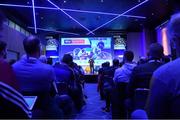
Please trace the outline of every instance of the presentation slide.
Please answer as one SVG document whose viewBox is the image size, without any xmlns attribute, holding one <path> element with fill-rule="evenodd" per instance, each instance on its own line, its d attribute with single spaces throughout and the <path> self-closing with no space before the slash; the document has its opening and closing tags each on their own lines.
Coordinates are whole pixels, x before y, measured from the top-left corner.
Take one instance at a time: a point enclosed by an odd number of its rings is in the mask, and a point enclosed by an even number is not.
<svg viewBox="0 0 180 120">
<path fill-rule="evenodd" d="M 110 37 L 84 37 L 82 38 L 61 38 L 61 56 L 62 56 L 67 53 L 72 55 L 75 63 L 82 66 L 89 66 L 89 64 L 88 62 L 90 58 L 94 59 L 94 64 L 95 66 L 99 66 L 103 63 L 109 61 L 111 64 L 112 62 L 112 51 L 113 53 L 112 46 L 112 38 Z"/>
</svg>

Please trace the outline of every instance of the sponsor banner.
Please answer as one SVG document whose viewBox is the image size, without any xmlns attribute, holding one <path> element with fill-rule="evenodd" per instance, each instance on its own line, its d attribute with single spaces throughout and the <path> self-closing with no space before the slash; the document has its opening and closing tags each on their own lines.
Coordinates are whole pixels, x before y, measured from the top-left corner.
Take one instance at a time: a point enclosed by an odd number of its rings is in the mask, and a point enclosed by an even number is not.
<svg viewBox="0 0 180 120">
<path fill-rule="evenodd" d="M 61 41 L 61 45 L 90 45 L 90 42 L 88 38 L 62 38 Z"/>
</svg>

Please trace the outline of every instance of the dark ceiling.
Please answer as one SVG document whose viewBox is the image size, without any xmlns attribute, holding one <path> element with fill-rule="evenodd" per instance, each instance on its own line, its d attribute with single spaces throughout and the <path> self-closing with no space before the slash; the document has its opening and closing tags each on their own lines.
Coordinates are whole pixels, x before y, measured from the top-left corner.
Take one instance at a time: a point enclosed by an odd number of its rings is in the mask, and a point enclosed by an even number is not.
<svg viewBox="0 0 180 120">
<path fill-rule="evenodd" d="M 52 30 L 68 32 L 79 33 L 82 35 L 87 35 L 89 29 L 91 31 L 116 17 L 137 5 L 145 1 L 146 0 L 49 0 L 56 5 L 56 7 L 46 0 L 35 0 L 35 6 L 46 7 L 45 9 L 39 8 L 35 8 L 36 14 L 36 20 L 38 31 L 38 33 L 42 33 L 42 28 L 45 32 L 47 30 Z M 108 24 L 103 26 L 95 31 L 94 30 L 95 35 L 105 31 L 140 31 L 144 27 L 148 28 L 153 29 L 160 24 L 167 20 L 171 14 L 179 10 L 180 0 L 147 0 L 147 2 L 136 8 L 123 15 L 125 16 L 120 16 L 116 19 Z M 34 33 L 34 29 L 28 27 L 34 27 L 33 14 L 32 4 L 32 0 L 0 0 L 0 9 L 11 19 L 17 23 L 25 27 Z M 24 6 L 18 7 L 6 6 L 11 4 L 16 5 L 26 5 Z M 61 10 L 55 9 L 57 6 L 62 9 L 66 12 L 64 14 Z M 139 18 L 136 16 L 141 16 L 146 18 Z M 93 12 L 100 12 L 98 13 L 91 13 Z M 76 11 L 80 9 L 82 11 Z M 78 21 L 81 25 L 76 22 Z"/>
</svg>

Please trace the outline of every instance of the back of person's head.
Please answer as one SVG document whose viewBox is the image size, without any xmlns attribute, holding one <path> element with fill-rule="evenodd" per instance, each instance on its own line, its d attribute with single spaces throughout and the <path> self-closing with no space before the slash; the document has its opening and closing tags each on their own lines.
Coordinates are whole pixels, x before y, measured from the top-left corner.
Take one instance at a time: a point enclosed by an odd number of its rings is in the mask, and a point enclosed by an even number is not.
<svg viewBox="0 0 180 120">
<path fill-rule="evenodd" d="M 105 67 L 110 67 L 110 62 L 105 62 Z"/>
<path fill-rule="evenodd" d="M 53 65 L 53 59 L 51 58 L 47 58 L 47 64 L 49 65 Z"/>
<path fill-rule="evenodd" d="M 23 42 L 24 48 L 27 55 L 31 55 L 37 53 L 39 53 L 40 56 L 40 42 L 39 38 L 38 38 L 35 36 L 28 36 L 30 37 L 26 37 Z"/>
<path fill-rule="evenodd" d="M 124 53 L 123 60 L 124 58 L 124 62 L 132 62 L 134 58 L 134 53 L 131 51 L 125 51 Z"/>
<path fill-rule="evenodd" d="M 173 44 L 174 42 L 175 44 L 176 49 L 178 58 L 180 55 L 180 12 L 178 13 L 177 13 L 171 16 L 171 18 L 168 24 L 167 31 L 168 33 L 168 37 L 171 41 L 172 39 Z"/>
<path fill-rule="evenodd" d="M 73 57 L 69 54 L 64 54 L 63 59 L 62 57 L 62 62 L 69 65 L 72 64 L 73 60 Z"/>
<path fill-rule="evenodd" d="M 113 62 L 113 66 L 119 66 L 119 60 L 118 59 L 114 59 Z"/>
<path fill-rule="evenodd" d="M 171 61 L 171 60 L 170 56 L 164 56 L 162 59 L 163 63 L 167 63 Z"/>
<path fill-rule="evenodd" d="M 106 63 L 102 63 L 101 67 L 102 65 L 102 68 L 106 66 Z"/>
<path fill-rule="evenodd" d="M 138 66 L 139 65 L 143 64 L 147 62 L 147 58 L 145 57 L 140 57 L 138 62 Z"/>
<path fill-rule="evenodd" d="M 41 55 L 39 58 L 39 59 L 41 62 L 46 64 L 47 62 L 47 57 L 45 55 Z"/>
<path fill-rule="evenodd" d="M 149 59 L 161 59 L 163 56 L 163 46 L 161 44 L 157 43 L 153 43 L 150 45 L 149 52 Z"/>
<path fill-rule="evenodd" d="M 0 57 L 5 58 L 6 58 L 6 53 L 7 55 L 6 50 L 7 44 L 3 41 L 0 40 Z"/>
</svg>

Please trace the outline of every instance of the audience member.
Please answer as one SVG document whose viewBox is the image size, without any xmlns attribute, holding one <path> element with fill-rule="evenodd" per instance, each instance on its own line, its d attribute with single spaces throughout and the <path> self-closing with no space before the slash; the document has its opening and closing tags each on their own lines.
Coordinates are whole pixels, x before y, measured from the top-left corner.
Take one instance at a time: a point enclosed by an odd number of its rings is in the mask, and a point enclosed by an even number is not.
<svg viewBox="0 0 180 120">
<path fill-rule="evenodd" d="M 132 51 L 126 51 L 125 50 L 123 59 L 124 63 L 122 67 L 115 70 L 114 79 L 115 87 L 116 91 L 115 89 L 115 94 L 117 95 L 116 100 L 113 100 L 112 109 L 112 117 L 115 118 L 125 118 L 126 116 L 124 104 L 124 101 L 126 97 L 126 93 L 127 85 L 129 82 L 131 74 L 133 69 L 133 68 L 137 65 L 132 62 L 134 57 L 134 55 Z"/>
<path fill-rule="evenodd" d="M 113 66 L 110 67 L 110 63 L 109 62 L 105 63 L 108 64 L 103 68 L 102 73 L 102 78 L 101 78 L 103 82 L 103 87 L 105 96 L 106 106 L 102 109 L 107 112 L 111 111 L 110 110 L 110 107 L 112 100 L 111 101 L 112 97 L 112 93 L 114 86 L 113 78 L 114 76 L 115 71 L 119 66 L 119 61 L 118 59 L 114 59 L 113 62 Z"/>
<path fill-rule="evenodd" d="M 75 78 L 74 79 L 74 75 L 73 71 L 69 66 L 73 61 L 73 57 L 69 54 L 65 54 L 62 59 L 61 64 L 58 64 L 54 65 L 54 69 L 56 77 L 56 83 L 62 83 L 62 82 L 66 84 L 67 85 L 72 84 L 72 82 L 73 82 Z"/>
<path fill-rule="evenodd" d="M 102 63 L 101 67 L 98 71 L 98 82 L 97 91 L 98 91 L 100 95 L 100 99 L 103 100 L 104 100 L 104 96 L 103 87 L 103 83 L 102 78 L 101 80 L 102 76 L 101 78 L 102 74 L 103 69 L 106 65 L 106 63 Z"/>
<path fill-rule="evenodd" d="M 113 84 L 113 75 L 110 67 L 110 63 L 109 62 L 105 62 L 105 64 L 102 70 L 101 78 L 100 78 L 102 82 L 104 95 L 106 104 L 106 106 L 101 109 L 107 112 L 110 112 L 111 95 Z"/>
<path fill-rule="evenodd" d="M 135 91 L 135 89 L 140 88 L 145 88 L 149 89 L 150 83 L 151 78 L 153 73 L 156 69 L 162 65 L 161 60 L 161 59 L 163 56 L 163 49 L 162 45 L 161 45 L 157 43 L 153 43 L 150 45 L 149 54 L 149 59 L 147 63 L 141 64 L 137 66 L 133 69 L 130 81 L 128 85 L 128 97 L 132 99 L 131 100 L 133 99 Z"/>
<path fill-rule="evenodd" d="M 83 91 L 80 77 L 81 75 L 81 71 L 79 69 L 78 65 L 76 63 L 72 62 L 70 65 L 70 67 L 73 69 L 74 77 L 75 75 L 74 84 L 71 89 L 72 89 L 70 93 L 73 100 L 74 100 L 76 108 L 78 109 L 76 110 L 81 110 L 82 107 L 85 103 L 84 95 Z"/>
<path fill-rule="evenodd" d="M 8 62 L 5 61 L 6 55 L 7 54 L 6 51 L 7 47 L 6 49 L 7 44 L 5 42 L 1 41 L 0 42 L 0 81 L 1 81 L 9 85 L 17 90 L 19 89 L 18 83 L 16 79 L 15 80 L 15 75 L 11 67 Z"/>
<path fill-rule="evenodd" d="M 149 118 L 160 119 L 160 118 L 167 119 L 180 118 L 180 68 L 180 58 L 177 58 L 177 59 L 164 65 L 155 71 L 152 78 L 151 85 L 150 94 L 148 102 L 148 112 Z M 176 47 L 176 52 L 178 57 L 180 57 L 180 13 L 176 13 L 178 14 L 173 15 L 170 20 L 168 24 L 167 30 L 169 39 L 173 41 Z"/>
<path fill-rule="evenodd" d="M 36 109 L 41 110 L 42 114 L 43 115 L 38 115 L 34 117 L 47 118 L 60 118 L 61 116 L 61 112 L 57 105 L 56 107 L 53 97 L 50 94 L 51 91 L 53 87 L 55 79 L 55 76 L 53 68 L 49 65 L 41 63 L 38 59 L 40 55 L 40 41 L 37 37 L 33 36 L 31 36 L 24 39 L 23 43 L 26 54 L 26 56 L 22 58 L 21 59 L 20 61 L 16 62 L 13 66 L 14 72 L 15 70 L 16 79 L 18 80 L 20 87 L 20 92 L 24 95 L 29 95 L 38 96 L 37 104 Z"/>
<path fill-rule="evenodd" d="M 163 64 L 165 64 L 171 61 L 171 57 L 169 56 L 163 56 L 162 60 Z"/>
<path fill-rule="evenodd" d="M 146 63 L 147 63 L 147 61 L 146 57 L 140 57 L 140 58 L 137 64 L 140 65 Z"/>
<path fill-rule="evenodd" d="M 18 90 L 18 84 L 15 78 L 14 72 L 13 71 L 11 67 L 8 63 L 8 62 L 5 61 L 7 52 L 7 45 L 4 41 L 0 40 L 0 77 L 0 81 L 5 83 L 9 85 L 17 90 Z M 3 14 L 2 14 L 0 10 L 0 33 L 1 33 L 2 27 L 3 22 L 5 18 Z M 0 39 L 1 39 L 1 34 L 0 35 Z"/>
<path fill-rule="evenodd" d="M 53 65 L 53 59 L 51 58 L 47 58 L 47 64 L 52 65 Z"/>
</svg>

